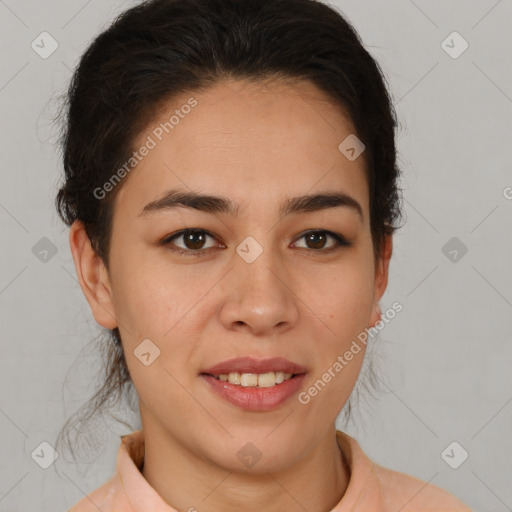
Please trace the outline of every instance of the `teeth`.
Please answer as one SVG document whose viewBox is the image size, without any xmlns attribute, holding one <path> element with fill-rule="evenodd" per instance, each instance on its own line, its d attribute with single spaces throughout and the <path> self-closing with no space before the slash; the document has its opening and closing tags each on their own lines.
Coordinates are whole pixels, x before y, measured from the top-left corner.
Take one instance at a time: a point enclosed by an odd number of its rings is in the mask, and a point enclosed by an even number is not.
<svg viewBox="0 0 512 512">
<path fill-rule="evenodd" d="M 270 387 L 288 380 L 292 377 L 292 373 L 276 372 L 268 372 L 263 374 L 243 373 L 244 374 L 237 373 L 221 374 L 215 378 L 217 378 L 222 381 L 227 381 L 232 384 L 239 385 L 243 387 Z"/>
</svg>

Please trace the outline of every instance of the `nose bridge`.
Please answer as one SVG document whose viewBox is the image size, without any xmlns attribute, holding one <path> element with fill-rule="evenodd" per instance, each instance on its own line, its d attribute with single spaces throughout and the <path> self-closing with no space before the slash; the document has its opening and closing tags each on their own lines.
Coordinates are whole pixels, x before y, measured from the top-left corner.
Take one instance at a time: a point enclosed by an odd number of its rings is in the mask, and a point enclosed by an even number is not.
<svg viewBox="0 0 512 512">
<path fill-rule="evenodd" d="M 281 257 L 276 247 L 273 246 L 271 234 L 267 233 L 261 233 L 257 235 L 258 239 L 252 236 L 248 236 L 237 246 L 236 251 L 237 255 L 235 267 L 236 277 L 247 284 L 251 289 L 250 295 L 254 297 L 258 293 L 268 294 L 283 293 L 281 289 L 283 286 L 284 275 L 278 280 L 279 273 L 285 273 Z"/>
</svg>

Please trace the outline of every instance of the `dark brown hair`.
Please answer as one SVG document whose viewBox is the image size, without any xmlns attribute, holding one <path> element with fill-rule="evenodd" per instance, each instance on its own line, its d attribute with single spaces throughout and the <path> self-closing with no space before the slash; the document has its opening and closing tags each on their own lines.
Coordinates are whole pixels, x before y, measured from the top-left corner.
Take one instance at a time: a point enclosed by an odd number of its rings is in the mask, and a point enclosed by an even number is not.
<svg viewBox="0 0 512 512">
<path fill-rule="evenodd" d="M 375 257 L 379 257 L 382 239 L 399 228 L 395 224 L 401 214 L 395 144 L 396 117 L 381 69 L 365 48 L 351 24 L 336 10 L 316 0 L 149 0 L 125 11 L 89 45 L 73 75 L 63 105 L 61 146 L 63 155 L 64 181 L 56 196 L 56 208 L 62 220 L 69 226 L 77 219 L 83 223 L 94 249 L 109 269 L 109 249 L 114 201 L 122 182 L 100 200 L 93 194 L 132 156 L 134 141 L 157 115 L 160 107 L 178 94 L 203 90 L 225 78 L 256 80 L 280 78 L 311 81 L 349 116 L 358 138 L 365 144 L 364 158 L 370 194 L 370 223 Z M 80 432 L 95 412 L 126 391 L 133 391 L 120 340 L 119 329 L 108 332 L 104 357 L 106 377 L 102 387 L 72 419 Z M 350 399 L 344 410 L 349 419 L 351 410 Z M 70 429 L 69 419 L 59 436 Z"/>
</svg>

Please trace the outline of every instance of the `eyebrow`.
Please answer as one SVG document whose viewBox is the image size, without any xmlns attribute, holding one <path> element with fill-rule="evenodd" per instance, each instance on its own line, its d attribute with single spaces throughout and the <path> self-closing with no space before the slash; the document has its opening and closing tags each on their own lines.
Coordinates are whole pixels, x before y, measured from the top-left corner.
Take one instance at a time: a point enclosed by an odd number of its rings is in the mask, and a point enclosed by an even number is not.
<svg viewBox="0 0 512 512">
<path fill-rule="evenodd" d="M 146 204 L 141 210 L 138 216 L 145 216 L 151 213 L 168 210 L 179 207 L 190 208 L 214 214 L 227 214 L 231 216 L 237 216 L 239 204 L 226 197 L 172 189 L 164 194 L 161 198 Z M 362 222 L 363 212 L 361 205 L 352 197 L 346 193 L 325 191 L 321 193 L 302 195 L 284 200 L 280 207 L 279 214 L 283 217 L 291 214 L 312 212 L 341 207 L 346 207 L 356 212 Z"/>
</svg>

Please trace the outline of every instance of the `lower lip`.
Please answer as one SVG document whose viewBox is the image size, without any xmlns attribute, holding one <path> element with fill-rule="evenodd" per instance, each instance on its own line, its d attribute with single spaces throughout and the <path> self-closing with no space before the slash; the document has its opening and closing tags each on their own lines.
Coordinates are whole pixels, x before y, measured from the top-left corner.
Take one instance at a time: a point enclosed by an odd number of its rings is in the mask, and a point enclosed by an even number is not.
<svg viewBox="0 0 512 512">
<path fill-rule="evenodd" d="M 226 381 L 221 381 L 209 375 L 201 374 L 200 376 L 208 383 L 211 388 L 223 398 L 229 402 L 243 409 L 253 411 L 267 411 L 278 407 L 298 392 L 302 385 L 306 374 L 300 374 L 281 383 L 270 387 L 244 387 L 232 384 Z"/>
</svg>

